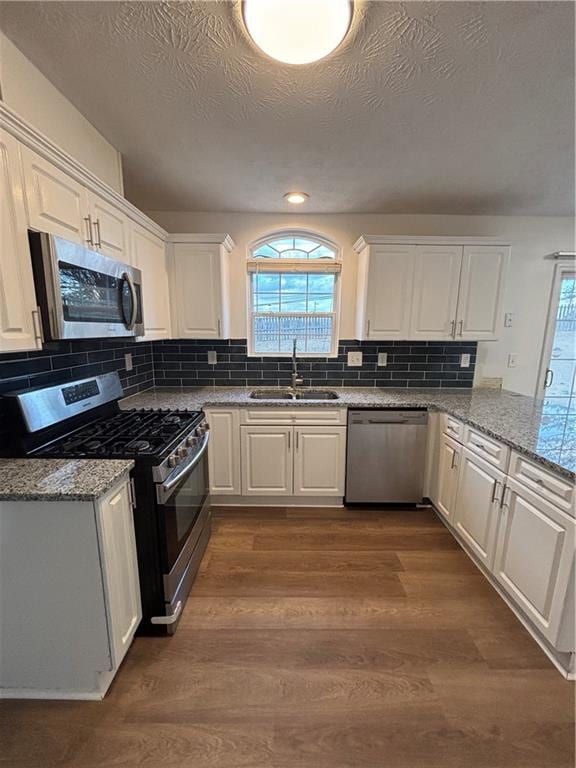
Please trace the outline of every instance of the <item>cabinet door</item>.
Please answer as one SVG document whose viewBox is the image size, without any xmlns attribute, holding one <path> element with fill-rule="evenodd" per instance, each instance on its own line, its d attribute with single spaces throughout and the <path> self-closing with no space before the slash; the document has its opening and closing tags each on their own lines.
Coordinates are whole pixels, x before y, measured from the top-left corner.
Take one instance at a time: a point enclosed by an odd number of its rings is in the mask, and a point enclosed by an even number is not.
<svg viewBox="0 0 576 768">
<path fill-rule="evenodd" d="M 410 328 L 410 339 L 434 340 L 452 339 L 455 326 L 462 253 L 462 246 L 428 246 L 418 246 L 415 258 L 414 287 Z"/>
<path fill-rule="evenodd" d="M 19 145 L 16 139 L 4 130 L 0 130 L 0 183 L 1 187 L 0 196 L 0 352 L 16 352 L 42 348 L 39 330 L 34 328 L 34 314 L 36 310 L 36 301 L 27 232 L 26 213 L 23 198 L 22 179 L 19 154 Z"/>
<path fill-rule="evenodd" d="M 222 276 L 220 264 L 220 246 L 216 244 L 201 245 L 197 244 L 178 243 L 174 245 L 173 258 L 174 267 L 173 280 L 175 303 L 174 307 L 178 338 L 202 339 L 207 338 L 223 338 L 222 295 Z"/>
<path fill-rule="evenodd" d="M 210 427 L 209 458 L 209 474 L 210 492 L 214 494 L 241 495 L 240 460 L 240 445 L 239 408 L 230 409 L 216 409 L 205 412 Z"/>
<path fill-rule="evenodd" d="M 98 196 L 90 193 L 89 198 L 90 220 L 92 231 L 93 246 L 99 251 L 110 257 L 122 262 L 130 263 L 130 222 L 126 215 L 114 206 Z"/>
<path fill-rule="evenodd" d="M 293 427 L 283 427 L 247 426 L 241 428 L 242 482 L 242 495 L 293 495 Z"/>
<path fill-rule="evenodd" d="M 147 340 L 166 339 L 171 337 L 169 285 L 168 278 L 166 249 L 164 242 L 139 225 L 134 223 L 132 233 L 132 253 L 131 264 L 142 271 L 143 311 L 145 334 L 140 340 Z"/>
<path fill-rule="evenodd" d="M 72 241 L 93 247 L 93 234 L 90 227 L 87 190 L 79 183 L 25 146 L 21 148 L 25 185 L 25 194 L 30 228 L 55 234 Z"/>
<path fill-rule="evenodd" d="M 344 496 L 346 442 L 346 427 L 317 427 L 294 427 L 294 434 L 295 449 L 294 458 L 294 495 L 313 496 Z"/>
<path fill-rule="evenodd" d="M 508 480 L 502 509 L 497 541 L 494 573 L 500 584 L 552 644 L 556 642 L 570 582 L 570 575 L 574 565 L 576 520 L 525 489 L 513 480 Z"/>
<path fill-rule="evenodd" d="M 468 246 L 464 248 L 456 328 L 456 339 L 496 340 L 502 326 L 502 306 L 506 269 L 509 256 L 509 248 L 502 246 Z"/>
<path fill-rule="evenodd" d="M 437 508 L 451 523 L 453 517 L 457 486 L 459 466 L 462 448 L 459 444 L 450 438 L 443 436 L 440 443 L 439 464 L 437 492 Z"/>
<path fill-rule="evenodd" d="M 465 448 L 462 453 L 455 506 L 454 523 L 456 529 L 478 558 L 487 568 L 491 568 L 493 563 L 500 500 L 505 475 Z"/>
<path fill-rule="evenodd" d="M 371 246 L 367 278 L 367 299 L 366 326 L 364 330 L 364 339 L 408 339 L 411 303 L 415 247 L 408 245 L 382 245 L 380 246 Z"/>
<path fill-rule="evenodd" d="M 118 667 L 130 644 L 142 616 L 135 536 L 129 483 L 126 479 L 99 502 L 99 532 L 105 594 L 109 625 L 111 653 L 114 667 Z"/>
</svg>

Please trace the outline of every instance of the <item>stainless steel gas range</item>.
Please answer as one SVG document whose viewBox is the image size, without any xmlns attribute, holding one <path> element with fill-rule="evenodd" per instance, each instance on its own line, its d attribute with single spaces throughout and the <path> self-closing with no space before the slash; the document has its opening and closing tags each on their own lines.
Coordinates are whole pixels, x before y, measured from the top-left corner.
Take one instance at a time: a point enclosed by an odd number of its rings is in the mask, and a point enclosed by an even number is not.
<svg viewBox="0 0 576 768">
<path fill-rule="evenodd" d="M 139 630 L 140 634 L 170 634 L 174 632 L 210 537 L 210 518 L 207 449 L 210 433 L 202 411 L 120 410 L 118 402 L 123 393 L 117 372 L 49 387 L 5 394 L 14 423 L 15 442 L 12 454 L 39 458 L 131 458 L 136 462 L 132 477 L 135 501 L 134 515 L 143 613 L 143 619 Z"/>
</svg>

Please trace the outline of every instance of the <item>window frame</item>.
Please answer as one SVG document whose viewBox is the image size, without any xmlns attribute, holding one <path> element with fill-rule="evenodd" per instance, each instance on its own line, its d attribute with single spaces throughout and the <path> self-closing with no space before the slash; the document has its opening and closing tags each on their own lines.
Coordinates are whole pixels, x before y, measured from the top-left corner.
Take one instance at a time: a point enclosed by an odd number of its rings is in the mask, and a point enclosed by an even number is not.
<svg viewBox="0 0 576 768">
<path fill-rule="evenodd" d="M 298 316 L 307 315 L 333 318 L 333 328 L 330 351 L 326 353 L 306 352 L 297 351 L 297 358 L 337 358 L 340 335 L 341 273 L 342 265 L 341 248 L 330 239 L 312 230 L 290 228 L 274 230 L 250 243 L 247 249 L 246 272 L 246 287 L 247 356 L 255 358 L 291 358 L 292 353 L 279 351 L 263 353 L 254 350 L 253 325 L 253 314 L 272 317 L 285 316 Z M 258 264 L 267 264 L 266 271 L 277 273 L 299 272 L 304 273 L 331 273 L 335 275 L 332 312 L 302 313 L 303 312 L 257 313 L 254 307 L 252 284 L 252 275 L 258 272 Z M 297 237 L 314 240 L 334 251 L 334 259 L 294 259 L 254 258 L 253 252 L 269 241 L 288 237 Z M 271 269 L 269 265 L 278 265 L 278 270 Z M 322 269 L 322 265 L 330 265 L 330 269 Z"/>
</svg>

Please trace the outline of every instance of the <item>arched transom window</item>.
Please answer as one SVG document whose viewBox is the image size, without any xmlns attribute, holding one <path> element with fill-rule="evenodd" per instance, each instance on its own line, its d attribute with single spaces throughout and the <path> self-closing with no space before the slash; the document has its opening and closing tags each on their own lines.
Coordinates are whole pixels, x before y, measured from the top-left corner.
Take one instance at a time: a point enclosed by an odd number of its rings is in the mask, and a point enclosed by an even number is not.
<svg viewBox="0 0 576 768">
<path fill-rule="evenodd" d="M 248 262 L 250 305 L 248 323 L 249 354 L 259 356 L 289 356 L 296 338 L 298 356 L 333 356 L 337 354 L 338 298 L 338 281 L 340 269 L 339 250 L 334 244 L 319 236 L 301 232 L 281 232 L 258 241 L 251 247 Z"/>
</svg>

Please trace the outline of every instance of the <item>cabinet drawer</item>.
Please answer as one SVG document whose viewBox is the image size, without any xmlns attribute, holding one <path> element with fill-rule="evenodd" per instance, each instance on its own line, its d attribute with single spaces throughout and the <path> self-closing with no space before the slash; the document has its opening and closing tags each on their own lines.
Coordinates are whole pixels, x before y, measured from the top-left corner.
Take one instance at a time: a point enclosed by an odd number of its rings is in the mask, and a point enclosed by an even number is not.
<svg viewBox="0 0 576 768">
<path fill-rule="evenodd" d="M 300 425 L 346 425 L 346 408 L 296 408 L 284 407 L 278 408 L 267 407 L 263 408 L 241 408 L 241 424 Z"/>
<path fill-rule="evenodd" d="M 441 413 L 441 424 L 442 432 L 448 436 L 461 442 L 462 442 L 464 427 L 463 423 L 451 416 L 445 413 Z"/>
<path fill-rule="evenodd" d="M 471 427 L 467 426 L 464 431 L 464 445 L 489 463 L 503 471 L 507 470 L 510 453 L 510 448 L 487 436 L 483 433 Z"/>
<path fill-rule="evenodd" d="M 551 502 L 564 511 L 574 516 L 574 485 L 568 480 L 560 477 L 548 471 L 541 466 L 530 461 L 520 454 L 513 451 L 510 466 L 509 475 L 540 496 Z"/>
</svg>

